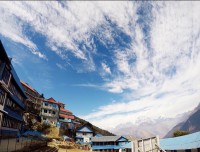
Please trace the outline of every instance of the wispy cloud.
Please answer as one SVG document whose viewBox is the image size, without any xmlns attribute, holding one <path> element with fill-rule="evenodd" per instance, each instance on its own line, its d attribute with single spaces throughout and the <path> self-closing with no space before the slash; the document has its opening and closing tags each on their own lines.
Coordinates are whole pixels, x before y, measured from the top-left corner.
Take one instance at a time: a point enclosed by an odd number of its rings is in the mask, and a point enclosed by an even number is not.
<svg viewBox="0 0 200 152">
<path fill-rule="evenodd" d="M 62 70 L 66 70 L 66 67 L 58 63 L 56 63 L 56 66 Z"/>
<path fill-rule="evenodd" d="M 133 40 L 130 46 L 124 50 L 116 50 L 115 57 L 115 61 L 117 69 L 114 77 L 110 81 L 105 83 L 104 86 L 106 90 L 115 93 L 124 93 L 124 98 L 122 103 L 115 103 L 101 107 L 97 111 L 99 112 L 94 112 L 84 117 L 85 118 L 104 128 L 113 128 L 120 124 L 130 122 L 137 124 L 147 120 L 145 118 L 152 120 L 160 118 L 174 118 L 178 115 L 193 109 L 200 102 L 199 97 L 200 89 L 196 84 L 200 84 L 199 73 L 200 60 L 199 50 L 200 40 L 199 36 L 200 28 L 200 24 L 197 20 L 199 6 L 200 3 L 181 2 L 175 3 L 159 3 L 148 3 L 149 6 L 143 10 L 153 14 L 151 16 L 147 16 L 146 21 L 140 21 L 140 24 L 135 24 L 134 29 L 135 33 L 132 37 Z M 145 27 L 150 30 L 145 32 L 144 24 L 148 24 L 141 22 L 149 22 L 150 27 Z M 138 19 L 145 16 L 143 13 L 138 15 Z M 148 109 L 142 111 L 136 111 L 140 109 L 145 107 Z M 194 10 L 189 13 L 187 10 Z M 129 113 L 121 114 L 124 112 L 128 112 Z"/>
<path fill-rule="evenodd" d="M 0 23 L 0 34 L 16 42 L 21 43 L 29 47 L 32 53 L 42 58 L 47 58 L 32 40 L 25 29 L 28 25 L 35 33 L 39 33 L 45 37 L 46 45 L 59 56 L 62 60 L 66 60 L 79 72 L 98 72 L 102 79 L 101 85 L 93 84 L 81 84 L 75 86 L 87 87 L 91 87 L 114 93 L 122 94 L 123 100 L 99 107 L 98 112 L 92 112 L 83 118 L 90 120 L 100 126 L 114 127 L 121 123 L 132 122 L 137 123 L 143 118 L 155 119 L 159 117 L 168 118 L 173 118 L 177 115 L 193 109 L 199 102 L 200 87 L 196 84 L 200 83 L 199 73 L 200 62 L 200 22 L 198 18 L 200 15 L 199 10 L 200 6 L 200 2 L 132 2 L 128 1 L 124 2 L 71 2 L 33 2 L 0 2 L 0 16 L 2 21 Z M 58 63 L 56 65 L 62 69 L 62 65 Z"/>
</svg>

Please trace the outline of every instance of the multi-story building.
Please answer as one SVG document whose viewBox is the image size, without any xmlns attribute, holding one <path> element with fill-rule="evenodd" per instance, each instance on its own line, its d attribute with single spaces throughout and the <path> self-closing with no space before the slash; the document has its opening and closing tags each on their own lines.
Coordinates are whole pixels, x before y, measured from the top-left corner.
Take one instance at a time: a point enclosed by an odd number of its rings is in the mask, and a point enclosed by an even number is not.
<svg viewBox="0 0 200 152">
<path fill-rule="evenodd" d="M 0 40 L 0 133 L 3 137 L 5 135 L 9 135 L 11 136 L 16 135 L 18 131 L 21 131 L 23 124 L 23 113 L 25 109 L 25 102 L 27 97 L 26 96 L 24 92 L 23 88 L 17 75 L 11 63 L 11 59 L 9 58 L 8 57 L 6 52 Z"/>
<path fill-rule="evenodd" d="M 91 142 L 91 138 L 92 138 L 94 134 L 91 128 L 86 124 L 82 126 L 76 130 L 76 143 L 83 144 L 90 144 Z"/>
<path fill-rule="evenodd" d="M 130 145 L 129 145 L 130 143 L 128 139 L 122 136 L 102 136 L 98 137 L 93 137 L 92 140 L 92 151 L 103 152 L 119 152 L 123 150 L 121 149 L 128 149 L 126 148 L 130 149 Z"/>
<path fill-rule="evenodd" d="M 68 136 L 72 137 L 72 130 L 74 130 L 74 120 L 75 118 L 72 112 L 66 109 L 65 108 L 65 104 L 60 102 L 58 102 L 59 106 L 59 118 L 60 128 L 64 130 L 65 130 L 65 132 Z"/>
<path fill-rule="evenodd" d="M 58 121 L 59 115 L 59 106 L 57 102 L 52 97 L 46 100 L 43 100 L 43 104 L 42 105 L 40 114 L 41 118 L 42 123 L 43 122 L 50 123 L 54 125 L 56 125 Z"/>
<path fill-rule="evenodd" d="M 41 110 L 42 101 L 44 100 L 42 96 L 43 95 L 41 95 L 34 89 L 26 83 L 21 80 L 22 81 L 20 81 L 24 89 L 25 93 L 28 98 L 26 104 L 26 111 L 33 114 L 39 115 Z"/>
</svg>

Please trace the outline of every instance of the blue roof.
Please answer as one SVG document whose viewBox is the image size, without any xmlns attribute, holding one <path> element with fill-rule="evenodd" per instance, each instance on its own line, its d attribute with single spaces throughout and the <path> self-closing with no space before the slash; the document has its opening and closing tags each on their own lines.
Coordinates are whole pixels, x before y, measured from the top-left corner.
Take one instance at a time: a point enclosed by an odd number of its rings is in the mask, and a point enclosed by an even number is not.
<svg viewBox="0 0 200 152">
<path fill-rule="evenodd" d="M 105 149 L 120 149 L 120 146 L 112 145 L 104 145 L 100 146 L 92 146 L 93 151 L 94 150 Z"/>
<path fill-rule="evenodd" d="M 92 145 L 92 149 L 94 150 L 105 149 L 103 150 L 108 149 L 130 149 L 131 147 L 131 142 L 130 142 L 126 144 L 121 146 L 117 145 L 101 145 L 103 146 L 95 145 L 96 146 Z"/>
<path fill-rule="evenodd" d="M 59 122 L 63 122 L 70 123 L 72 122 L 71 119 L 59 119 Z"/>
<path fill-rule="evenodd" d="M 5 111 L 7 112 L 7 116 L 8 115 L 11 117 L 20 121 L 23 121 L 23 117 L 19 114 L 17 112 L 13 111 L 7 107 L 5 105 L 4 110 Z"/>
<path fill-rule="evenodd" d="M 26 135 L 37 136 L 41 136 L 42 135 L 41 132 L 35 131 L 27 131 L 21 135 Z"/>
<path fill-rule="evenodd" d="M 21 108 L 25 109 L 25 106 L 19 98 L 14 95 L 10 95 L 10 96 L 13 100 L 14 102 L 18 104 Z"/>
<path fill-rule="evenodd" d="M 176 150 L 193 149 L 200 148 L 200 132 L 197 132 L 195 133 L 183 136 L 171 138 L 161 139 L 160 141 L 160 145 L 162 149 L 167 150 Z"/>
<path fill-rule="evenodd" d="M 86 126 L 83 126 L 76 131 L 78 132 L 88 132 L 92 133 L 93 132 L 90 128 Z"/>
<path fill-rule="evenodd" d="M 74 137 L 76 138 L 83 139 L 85 137 L 79 136 Z"/>
<path fill-rule="evenodd" d="M 117 140 L 120 141 L 128 141 L 128 139 L 122 136 Z"/>
<path fill-rule="evenodd" d="M 123 146 L 123 148 L 130 149 L 132 148 L 131 143 L 131 142 L 128 143 Z"/>
<path fill-rule="evenodd" d="M 21 92 L 26 99 L 27 97 L 25 93 L 21 83 L 20 84 L 20 80 L 15 70 L 14 69 L 14 68 L 11 63 L 11 72 L 14 79 L 16 83 L 21 91 Z"/>
<path fill-rule="evenodd" d="M 102 137 L 104 135 L 100 134 L 96 134 L 95 137 Z"/>
</svg>

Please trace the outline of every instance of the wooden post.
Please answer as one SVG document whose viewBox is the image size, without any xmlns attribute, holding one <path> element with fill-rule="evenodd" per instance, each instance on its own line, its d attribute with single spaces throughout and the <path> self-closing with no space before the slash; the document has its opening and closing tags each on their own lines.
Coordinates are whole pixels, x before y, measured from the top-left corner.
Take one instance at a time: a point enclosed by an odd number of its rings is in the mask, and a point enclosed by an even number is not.
<svg viewBox="0 0 200 152">
<path fill-rule="evenodd" d="M 153 152 L 153 147 L 152 142 L 152 138 L 150 138 L 150 149 L 152 150 L 149 150 Z"/>
<path fill-rule="evenodd" d="M 157 145 L 159 148 L 160 146 L 160 142 L 158 134 L 156 137 Z M 160 151 L 158 147 L 158 152 Z"/>
<path fill-rule="evenodd" d="M 144 140 L 142 138 L 142 152 L 145 152 L 144 144 Z"/>
<path fill-rule="evenodd" d="M 136 139 L 134 142 L 134 146 L 135 152 L 136 152 L 140 151 L 138 149 L 138 141 Z"/>
<path fill-rule="evenodd" d="M 135 142 L 131 141 L 131 152 L 135 152 L 135 148 L 134 143 Z"/>
</svg>

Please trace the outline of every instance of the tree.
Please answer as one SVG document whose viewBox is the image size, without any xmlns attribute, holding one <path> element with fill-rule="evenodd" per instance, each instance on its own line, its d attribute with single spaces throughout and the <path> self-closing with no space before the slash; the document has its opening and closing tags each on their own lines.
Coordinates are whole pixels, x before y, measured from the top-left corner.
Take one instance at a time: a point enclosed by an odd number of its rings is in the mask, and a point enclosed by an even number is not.
<svg viewBox="0 0 200 152">
<path fill-rule="evenodd" d="M 189 134 L 191 132 L 181 130 L 177 130 L 173 133 L 173 137 L 183 136 Z"/>
</svg>

